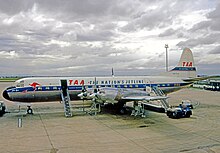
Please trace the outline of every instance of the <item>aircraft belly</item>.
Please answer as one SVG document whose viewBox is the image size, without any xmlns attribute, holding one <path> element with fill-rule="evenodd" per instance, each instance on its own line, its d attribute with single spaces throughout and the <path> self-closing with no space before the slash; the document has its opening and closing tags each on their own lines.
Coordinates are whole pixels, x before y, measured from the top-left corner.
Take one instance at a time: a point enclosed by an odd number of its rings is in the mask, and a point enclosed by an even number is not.
<svg viewBox="0 0 220 153">
<path fill-rule="evenodd" d="M 46 102 L 53 101 L 61 101 L 61 95 L 60 91 L 51 91 L 45 92 L 46 91 L 42 92 L 35 92 L 34 100 L 35 102 L 48 101 Z"/>
<path fill-rule="evenodd" d="M 42 101 L 62 101 L 61 96 L 61 92 L 59 91 L 49 91 L 51 92 L 46 92 L 36 93 L 35 96 L 35 100 L 39 102 Z M 78 100 L 81 98 L 77 96 L 79 93 L 75 92 L 69 92 L 70 100 Z"/>
<path fill-rule="evenodd" d="M 12 101 L 23 102 L 44 102 L 57 101 L 61 101 L 61 92 L 59 91 L 35 91 L 31 92 L 11 92 L 9 93 L 9 97 L 10 97 Z M 69 92 L 70 99 L 73 100 L 77 100 L 81 99 L 77 96 L 78 94 L 78 92 Z"/>
<path fill-rule="evenodd" d="M 19 92 L 13 92 L 9 94 L 9 95 L 12 100 L 12 101 L 23 102 L 42 102 L 55 101 L 59 101 L 61 100 L 60 96 L 60 92 L 47 92 L 35 91 L 33 92 L 25 92 L 27 93 Z"/>
<path fill-rule="evenodd" d="M 13 93 L 9 93 L 9 97 L 10 97 L 12 101 L 23 102 L 27 102 L 34 101 L 35 97 L 35 96 L 33 92 L 26 93 L 16 92 L 11 92 Z"/>
</svg>

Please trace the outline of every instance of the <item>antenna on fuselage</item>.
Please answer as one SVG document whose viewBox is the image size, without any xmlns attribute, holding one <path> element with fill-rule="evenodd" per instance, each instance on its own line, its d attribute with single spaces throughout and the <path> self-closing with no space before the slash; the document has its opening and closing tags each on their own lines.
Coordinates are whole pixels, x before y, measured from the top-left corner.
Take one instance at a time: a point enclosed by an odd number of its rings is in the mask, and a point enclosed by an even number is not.
<svg viewBox="0 0 220 153">
<path fill-rule="evenodd" d="M 169 48 L 168 44 L 165 44 L 166 54 L 166 55 L 165 59 L 166 57 L 165 62 L 166 60 L 165 64 L 166 62 L 166 72 L 168 72 L 168 48 Z"/>
<path fill-rule="evenodd" d="M 114 70 L 112 66 L 112 77 L 114 77 Z"/>
<path fill-rule="evenodd" d="M 97 85 L 97 81 L 95 76 L 94 89 L 94 93 L 97 93 L 98 92 Z"/>
<path fill-rule="evenodd" d="M 88 95 L 87 90 L 85 86 L 84 81 L 82 85 L 82 89 L 83 99 L 82 97 L 83 103 L 83 112 L 85 112 L 85 111 L 84 103 L 85 97 L 87 97 L 87 93 Z"/>
<path fill-rule="evenodd" d="M 114 70 L 112 66 L 112 76 L 111 87 L 113 87 L 114 74 Z"/>
</svg>

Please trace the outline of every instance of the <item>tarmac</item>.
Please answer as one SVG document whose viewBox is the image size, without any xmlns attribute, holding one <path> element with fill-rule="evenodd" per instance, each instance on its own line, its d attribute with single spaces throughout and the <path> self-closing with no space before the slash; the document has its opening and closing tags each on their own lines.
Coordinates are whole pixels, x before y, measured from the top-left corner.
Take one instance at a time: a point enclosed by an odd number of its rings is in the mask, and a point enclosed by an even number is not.
<svg viewBox="0 0 220 153">
<path fill-rule="evenodd" d="M 190 118 L 174 119 L 170 119 L 163 113 L 158 113 L 147 110 L 147 116 L 144 118 L 125 115 L 116 115 L 103 112 L 95 116 L 92 116 L 83 112 L 78 108 L 73 109 L 73 117 L 69 118 L 64 118 L 63 105 L 58 102 L 31 105 L 35 114 L 26 116 L 26 106 L 21 105 L 19 113 L 19 106 L 7 101 L 0 96 L 0 100 L 5 102 L 9 112 L 0 118 L 0 152 L 3 153 L 108 153 L 135 153 L 174 153 L 178 152 L 189 153 L 220 153 L 220 92 L 208 91 L 190 88 L 186 88 L 168 95 L 170 105 L 178 105 L 182 99 L 186 100 L 191 100 L 195 107 L 193 114 Z M 0 92 L 13 83 L 2 83 L 0 85 Z M 73 108 L 75 103 L 71 102 Z"/>
</svg>

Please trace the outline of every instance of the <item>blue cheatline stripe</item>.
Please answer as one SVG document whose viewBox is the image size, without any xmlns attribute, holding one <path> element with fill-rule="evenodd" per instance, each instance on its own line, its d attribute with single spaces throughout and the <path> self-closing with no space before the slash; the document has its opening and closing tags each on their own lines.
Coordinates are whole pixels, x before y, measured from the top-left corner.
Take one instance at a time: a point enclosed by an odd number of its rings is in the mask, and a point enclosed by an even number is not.
<svg viewBox="0 0 220 153">
<path fill-rule="evenodd" d="M 139 88 L 145 89 L 147 87 L 153 87 L 155 86 L 163 88 L 164 87 L 178 87 L 183 86 L 188 84 L 190 83 L 164 83 L 160 84 L 129 84 L 123 85 L 125 84 L 121 85 L 123 84 L 115 85 L 96 85 L 99 87 L 106 87 L 123 88 L 130 88 L 134 89 Z M 42 86 L 40 87 L 36 87 L 35 89 L 32 87 L 27 87 L 19 88 L 9 89 L 8 92 L 23 92 L 40 91 L 57 91 L 61 90 L 61 86 Z M 82 90 L 82 86 L 68 86 L 68 90 L 72 91 L 76 90 L 77 91 Z M 86 85 L 86 88 L 94 88 L 94 85 Z"/>
<path fill-rule="evenodd" d="M 196 71 L 196 68 L 194 67 L 175 67 L 175 68 L 170 71 Z"/>
</svg>

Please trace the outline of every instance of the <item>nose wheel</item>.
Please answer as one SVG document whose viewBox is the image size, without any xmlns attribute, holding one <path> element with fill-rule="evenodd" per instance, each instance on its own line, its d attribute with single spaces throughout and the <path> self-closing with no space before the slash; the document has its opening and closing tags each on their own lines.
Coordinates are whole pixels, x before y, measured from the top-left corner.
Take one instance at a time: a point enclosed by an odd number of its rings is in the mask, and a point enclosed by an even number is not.
<svg viewBox="0 0 220 153">
<path fill-rule="evenodd" d="M 27 106 L 27 114 L 33 114 L 33 108 L 32 110 L 31 106 Z"/>
</svg>

